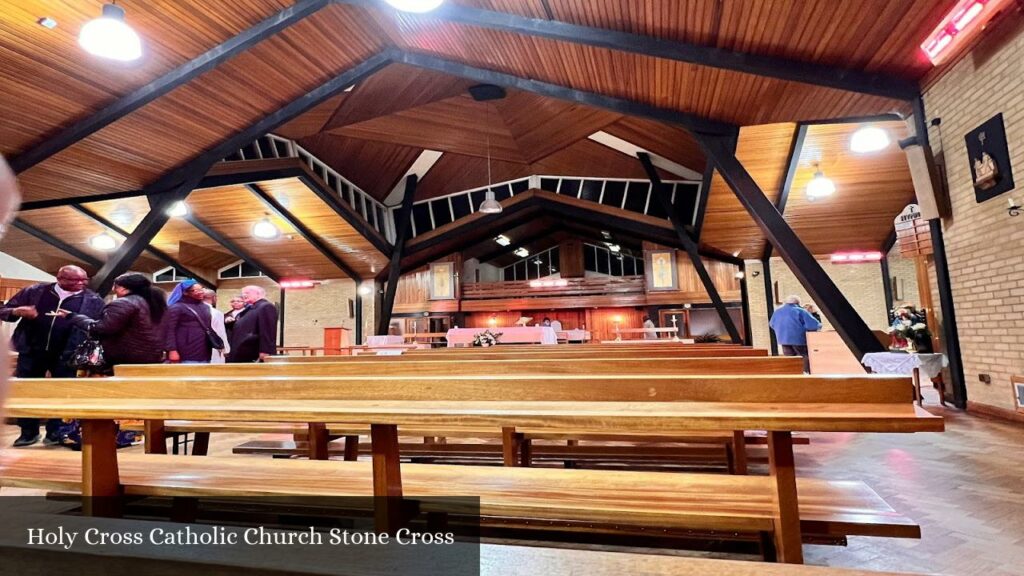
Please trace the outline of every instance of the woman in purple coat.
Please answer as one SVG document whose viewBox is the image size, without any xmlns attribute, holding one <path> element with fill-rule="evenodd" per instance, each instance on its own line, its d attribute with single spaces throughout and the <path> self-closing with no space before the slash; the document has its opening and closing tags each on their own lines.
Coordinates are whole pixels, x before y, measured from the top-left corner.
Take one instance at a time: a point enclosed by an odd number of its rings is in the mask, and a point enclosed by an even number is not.
<svg viewBox="0 0 1024 576">
<path fill-rule="evenodd" d="M 188 279 L 177 286 L 168 301 L 169 306 L 164 319 L 164 346 L 167 352 L 167 361 L 173 363 L 209 363 L 212 355 L 212 348 L 206 333 L 211 330 L 212 322 L 210 310 L 204 301 L 204 288 L 194 280 Z"/>
</svg>

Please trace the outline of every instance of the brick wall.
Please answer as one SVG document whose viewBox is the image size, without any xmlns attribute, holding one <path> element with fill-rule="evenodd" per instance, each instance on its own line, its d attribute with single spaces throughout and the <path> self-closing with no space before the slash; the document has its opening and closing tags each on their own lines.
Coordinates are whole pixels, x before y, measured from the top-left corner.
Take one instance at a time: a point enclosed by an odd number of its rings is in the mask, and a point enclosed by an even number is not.
<svg viewBox="0 0 1024 576">
<path fill-rule="evenodd" d="M 1009 378 L 1011 374 L 1024 374 L 1024 217 L 1010 218 L 1006 212 L 1008 196 L 1024 202 L 1024 64 L 1024 28 L 1019 17 L 1012 17 L 986 32 L 987 42 L 968 55 L 925 92 L 925 105 L 928 118 L 941 117 L 940 128 L 932 128 L 930 135 L 933 151 L 943 156 L 953 216 L 943 221 L 945 240 L 969 400 L 974 402 L 1011 410 L 1014 406 Z M 1016 186 L 1015 190 L 980 204 L 975 201 L 964 135 L 999 112 L 1003 114 Z M 991 375 L 991 384 L 980 383 L 979 374 Z"/>
<path fill-rule="evenodd" d="M 833 265 L 827 260 L 817 260 L 871 329 L 884 329 L 888 326 L 880 264 L 851 264 Z M 770 340 L 768 325 L 769 316 L 764 287 L 763 276 L 753 277 L 754 272 L 762 273 L 762 264 L 758 261 L 747 261 L 748 289 L 750 300 L 751 328 L 755 346 L 768 348 Z M 803 303 L 814 303 L 793 274 L 781 258 L 772 258 L 770 262 L 773 283 L 777 283 L 780 300 L 791 294 L 799 295 Z M 833 329 L 827 319 L 823 318 L 825 330 Z M 773 301 L 771 308 L 778 307 Z"/>
</svg>

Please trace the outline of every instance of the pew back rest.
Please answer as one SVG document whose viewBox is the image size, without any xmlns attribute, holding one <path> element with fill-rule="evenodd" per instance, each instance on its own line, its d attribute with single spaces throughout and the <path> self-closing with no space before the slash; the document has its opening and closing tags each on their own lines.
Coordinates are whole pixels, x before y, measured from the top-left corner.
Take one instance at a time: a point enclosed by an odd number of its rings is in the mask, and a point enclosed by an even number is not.
<svg viewBox="0 0 1024 576">
<path fill-rule="evenodd" d="M 541 351 L 539 346 L 531 350 L 512 350 L 475 348 L 456 353 L 449 353 L 450 348 L 435 354 L 439 357 L 465 359 L 497 360 L 543 358 L 579 359 L 588 358 L 612 358 L 631 359 L 640 356 L 647 358 L 698 358 L 721 357 L 768 357 L 767 350 L 762 349 L 742 348 L 649 349 L 638 350 L 632 349 L 604 348 L 589 350 L 587 346 L 569 347 L 561 347 L 557 350 Z M 406 361 L 417 361 L 434 357 L 434 355 L 414 354 L 406 352 L 400 355 L 384 355 L 362 354 L 355 356 L 270 356 L 268 362 L 303 363 L 358 361 L 376 361 L 383 362 Z"/>
<path fill-rule="evenodd" d="M 473 375 L 486 376 L 508 374 L 607 374 L 614 373 L 691 375 L 783 374 L 798 375 L 804 370 L 801 357 L 773 357 L 705 358 L 635 358 L 631 359 L 589 358 L 567 360 L 560 358 L 539 358 L 500 360 L 484 360 L 453 358 L 433 358 L 414 361 L 389 363 L 361 361 L 309 363 L 243 364 L 159 364 L 123 365 L 115 368 L 115 375 L 126 377 L 162 377 L 187 375 L 202 376 L 332 376 L 373 374 L 378 375 Z"/>
<path fill-rule="evenodd" d="M 507 374 L 491 376 L 468 375 L 434 376 L 393 376 L 389 375 L 221 377 L 192 376 L 86 379 L 14 379 L 11 393 L 12 400 L 33 398 L 279 400 L 426 401 L 490 401 L 499 402 L 546 401 L 569 402 L 671 402 L 768 404 L 775 410 L 783 411 L 782 404 L 910 404 L 912 395 L 909 377 L 879 375 L 824 376 L 796 375 L 742 375 L 720 376 L 688 375 L 598 375 L 584 374 L 558 375 Z"/>
</svg>

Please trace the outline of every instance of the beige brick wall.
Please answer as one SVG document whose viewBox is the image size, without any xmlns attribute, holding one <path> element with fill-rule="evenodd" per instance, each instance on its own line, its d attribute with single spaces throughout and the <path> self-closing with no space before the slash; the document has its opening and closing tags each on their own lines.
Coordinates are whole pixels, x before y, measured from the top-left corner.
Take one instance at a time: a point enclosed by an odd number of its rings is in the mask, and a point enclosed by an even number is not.
<svg viewBox="0 0 1024 576">
<path fill-rule="evenodd" d="M 917 307 L 921 307 L 921 302 L 917 279 L 915 260 L 899 256 L 898 246 L 894 246 L 888 256 L 890 278 L 895 278 L 897 286 L 894 292 L 894 306 L 912 304 Z"/>
<path fill-rule="evenodd" d="M 355 300 L 356 283 L 349 279 L 333 279 L 324 281 L 313 289 L 289 290 L 285 297 L 285 322 L 284 343 L 288 346 L 323 346 L 323 327 L 344 327 L 350 329 L 354 345 L 355 331 L 355 319 L 349 316 L 348 299 Z M 222 280 L 218 286 L 218 308 L 223 311 L 229 310 L 229 300 L 240 292 L 243 286 L 254 284 L 262 286 L 267 290 L 267 299 L 276 305 L 280 306 L 280 290 L 278 285 L 268 279 L 249 278 L 245 279 Z M 373 334 L 374 299 L 371 292 L 363 297 L 363 336 Z M 372 289 L 372 282 L 365 282 L 366 286 Z"/>
<path fill-rule="evenodd" d="M 833 265 L 827 260 L 818 260 L 826 272 L 869 326 L 873 329 L 884 329 L 887 325 L 887 319 L 880 264 L 851 264 Z M 753 272 L 762 272 L 762 264 L 757 261 L 746 261 L 747 273 L 751 282 L 748 287 L 750 302 L 751 326 L 755 346 L 768 348 L 770 340 L 768 325 L 769 316 L 762 276 L 753 277 Z M 778 284 L 779 297 L 783 299 L 790 294 L 795 294 L 801 297 L 803 303 L 817 303 L 812 301 L 789 268 L 781 258 L 772 258 L 770 262 L 773 282 Z M 823 318 L 825 330 L 833 329 L 827 319 Z M 777 306 L 773 303 L 772 308 Z"/>
<path fill-rule="evenodd" d="M 931 128 L 931 143 L 936 154 L 943 153 L 953 215 L 944 221 L 945 239 L 969 400 L 1006 409 L 1014 409 L 1009 377 L 1024 372 L 1024 217 L 1010 218 L 1006 212 L 1008 196 L 1024 202 L 1024 61 L 1024 32 L 992 29 L 991 37 L 1006 37 L 1004 46 L 968 55 L 925 92 L 925 105 L 928 118 L 941 117 L 941 129 Z M 998 113 L 1003 114 L 1016 186 L 1015 190 L 980 204 L 975 199 L 964 138 L 965 134 Z M 991 375 L 991 384 L 980 383 L 979 374 Z M 1012 17 L 1003 26 L 1017 25 Z"/>
</svg>

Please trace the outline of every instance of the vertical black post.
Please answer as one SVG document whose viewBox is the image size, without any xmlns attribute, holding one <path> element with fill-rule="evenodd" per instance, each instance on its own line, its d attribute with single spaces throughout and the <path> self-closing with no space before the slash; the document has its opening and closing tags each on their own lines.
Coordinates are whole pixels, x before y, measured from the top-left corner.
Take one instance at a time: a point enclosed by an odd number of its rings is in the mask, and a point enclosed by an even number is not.
<svg viewBox="0 0 1024 576">
<path fill-rule="evenodd" d="M 387 335 L 401 271 L 401 259 L 404 253 L 405 245 L 409 235 L 413 201 L 418 180 L 417 175 L 413 174 L 407 177 L 405 191 L 401 207 L 395 218 L 396 235 L 394 248 L 389 265 L 387 285 L 382 304 L 377 329 L 377 335 Z"/>
<path fill-rule="evenodd" d="M 798 237 L 760 187 L 730 150 L 727 139 L 700 133 L 694 133 L 707 155 L 715 164 L 719 172 L 779 254 L 789 266 L 801 284 L 836 329 L 858 361 L 868 352 L 881 352 L 884 348 L 864 321 Z"/>
<path fill-rule="evenodd" d="M 894 299 L 892 290 L 891 277 L 888 260 L 888 254 L 883 253 L 880 263 L 883 289 L 887 316 L 889 324 L 893 320 L 891 312 L 894 305 Z"/>
<path fill-rule="evenodd" d="M 762 275 L 764 279 L 764 285 L 767 313 L 769 321 L 774 312 L 774 286 L 772 278 L 770 258 L 762 260 Z M 774 356 L 778 355 L 778 342 L 774 331 L 769 325 L 770 349 L 770 353 Z"/>
<path fill-rule="evenodd" d="M 752 330 L 751 326 L 747 280 L 746 266 L 745 262 L 739 266 L 742 277 L 740 279 L 742 314 L 744 333 L 744 344 L 748 346 L 752 346 Z"/>
<path fill-rule="evenodd" d="M 279 314 L 278 318 L 279 322 L 279 334 L 278 336 L 279 346 L 284 346 L 285 325 L 286 291 L 282 288 L 280 289 L 279 306 Z"/>
<path fill-rule="evenodd" d="M 703 263 L 699 253 L 697 243 L 691 238 L 670 202 L 670 195 L 664 188 L 656 169 L 653 165 L 648 154 L 641 152 L 638 156 L 652 184 L 653 193 L 661 204 L 664 212 L 668 214 L 678 237 L 694 266 L 696 272 L 703 284 L 721 320 L 733 343 L 740 343 L 742 339 L 738 330 Z"/>
<path fill-rule="evenodd" d="M 362 342 L 362 335 L 363 329 L 362 325 L 363 321 L 363 298 L 359 291 L 361 282 L 356 281 L 356 294 L 354 299 L 355 317 L 355 345 L 360 345 Z"/>
<path fill-rule="evenodd" d="M 941 219 L 936 218 L 929 221 L 937 283 L 942 314 L 942 326 L 953 393 L 953 404 L 961 409 L 967 409 L 967 392 L 958 332 L 950 278 L 946 256 Z M 929 137 L 923 100 L 919 97 L 912 102 L 915 127 L 918 144 L 926 148 L 930 148 Z"/>
</svg>

